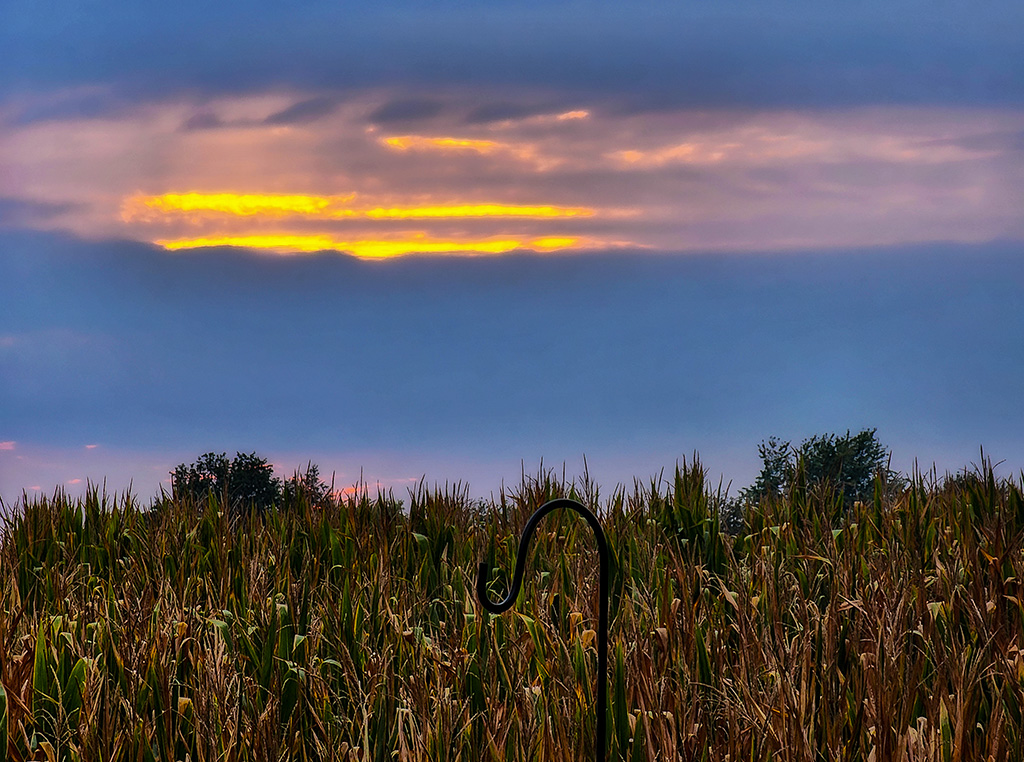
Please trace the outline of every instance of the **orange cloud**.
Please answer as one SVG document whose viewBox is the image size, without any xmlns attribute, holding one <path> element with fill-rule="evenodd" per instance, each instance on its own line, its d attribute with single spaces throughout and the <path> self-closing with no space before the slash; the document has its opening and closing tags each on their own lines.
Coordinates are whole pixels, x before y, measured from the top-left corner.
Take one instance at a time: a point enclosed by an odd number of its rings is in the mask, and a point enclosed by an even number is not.
<svg viewBox="0 0 1024 762">
<path fill-rule="evenodd" d="M 169 250 L 175 250 L 219 246 L 234 246 L 268 250 L 284 254 L 313 252 L 328 250 L 347 252 L 361 259 L 384 259 L 413 254 L 499 254 L 521 249 L 546 252 L 575 247 L 581 240 L 573 237 L 546 237 L 530 239 L 496 238 L 469 240 L 443 240 L 417 236 L 395 239 L 343 240 L 329 235 L 307 235 L 277 234 L 268 235 L 215 236 L 194 238 L 157 240 L 157 244 Z"/>
<path fill-rule="evenodd" d="M 722 160 L 726 155 L 725 151 L 717 147 L 711 149 L 694 143 L 682 143 L 646 151 L 638 150 L 625 150 L 613 152 L 607 155 L 612 159 L 624 164 L 639 167 L 657 167 L 672 163 L 712 163 Z"/>
<path fill-rule="evenodd" d="M 433 137 L 417 135 L 405 135 L 379 138 L 379 142 L 389 148 L 399 151 L 437 151 L 445 153 L 460 152 L 467 152 L 483 155 L 490 155 L 500 153 L 511 156 L 520 161 L 532 163 L 541 171 L 546 171 L 562 163 L 562 159 L 540 156 L 535 145 L 528 143 L 516 143 L 492 140 L 448 137 Z"/>
</svg>

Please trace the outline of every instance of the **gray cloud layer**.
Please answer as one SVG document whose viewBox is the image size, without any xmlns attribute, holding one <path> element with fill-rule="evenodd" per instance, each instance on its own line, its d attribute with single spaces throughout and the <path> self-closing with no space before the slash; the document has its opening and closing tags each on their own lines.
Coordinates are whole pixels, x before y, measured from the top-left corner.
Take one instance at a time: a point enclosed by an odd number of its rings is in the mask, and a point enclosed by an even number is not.
<svg viewBox="0 0 1024 762">
<path fill-rule="evenodd" d="M 484 84 L 592 92 L 616 97 L 623 109 L 640 110 L 683 105 L 849 105 L 867 103 L 1021 104 L 1024 100 L 1024 6 L 1010 0 L 983 3 L 874 0 L 856 3 L 754 2 L 678 3 L 533 2 L 344 4 L 331 2 L 275 3 L 76 4 L 54 1 L 5 4 L 0 14 L 0 67 L 4 91 L 113 82 L 130 95 L 177 90 L 238 91 L 283 84 L 319 90 L 381 85 Z"/>
</svg>

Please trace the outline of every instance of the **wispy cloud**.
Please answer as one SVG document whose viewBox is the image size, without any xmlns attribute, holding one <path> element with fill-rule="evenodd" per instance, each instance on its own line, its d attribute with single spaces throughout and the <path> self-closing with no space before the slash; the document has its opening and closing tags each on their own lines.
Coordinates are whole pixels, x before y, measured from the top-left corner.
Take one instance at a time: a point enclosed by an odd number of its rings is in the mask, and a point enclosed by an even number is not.
<svg viewBox="0 0 1024 762">
<path fill-rule="evenodd" d="M 562 164 L 562 159 L 557 156 L 543 154 L 535 143 L 513 142 L 488 139 L 443 136 L 437 137 L 418 135 L 402 135 L 379 138 L 380 143 L 388 148 L 396 151 L 433 152 L 450 155 L 459 153 L 489 155 L 503 155 L 528 164 L 540 171 L 548 171 Z"/>
<path fill-rule="evenodd" d="M 0 451 L 14 451 L 16 448 L 16 441 L 0 441 Z"/>
<path fill-rule="evenodd" d="M 507 101 L 487 103 L 474 107 L 464 118 L 465 124 L 487 124 L 492 127 L 503 128 L 517 124 L 542 124 L 546 122 L 585 119 L 591 115 L 587 109 L 571 109 L 567 110 L 553 109 L 549 106 Z"/>
<path fill-rule="evenodd" d="M 265 123 L 271 125 L 302 124 L 318 120 L 330 114 L 337 106 L 336 99 L 325 96 L 320 96 L 300 101 L 267 117 Z"/>
<path fill-rule="evenodd" d="M 445 105 L 438 100 L 419 98 L 389 100 L 375 108 L 369 116 L 371 122 L 382 124 L 398 122 L 420 121 L 440 115 Z"/>
<path fill-rule="evenodd" d="M 965 141 L 947 141 L 930 139 L 926 130 L 892 132 L 883 125 L 862 124 L 848 130 L 839 125 L 803 123 L 745 127 L 715 135 L 697 136 L 684 142 L 641 149 L 625 149 L 610 152 L 605 156 L 626 167 L 655 168 L 670 165 L 703 165 L 727 162 L 742 165 L 757 165 L 815 161 L 820 162 L 878 161 L 902 164 L 936 164 L 990 157 L 999 151 L 991 146 L 973 145 Z"/>
</svg>

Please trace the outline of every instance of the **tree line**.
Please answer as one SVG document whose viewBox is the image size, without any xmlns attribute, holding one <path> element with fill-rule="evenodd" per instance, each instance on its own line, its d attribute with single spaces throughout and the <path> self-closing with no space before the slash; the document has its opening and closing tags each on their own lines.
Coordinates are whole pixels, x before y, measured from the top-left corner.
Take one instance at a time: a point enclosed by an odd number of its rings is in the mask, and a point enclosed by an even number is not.
<svg viewBox="0 0 1024 762">
<path fill-rule="evenodd" d="M 730 530 L 747 507 L 759 505 L 762 501 L 785 498 L 794 488 L 831 489 L 846 506 L 873 498 L 876 482 L 888 489 L 901 488 L 904 478 L 890 468 L 890 450 L 877 439 L 877 429 L 866 429 L 856 433 L 814 435 L 797 445 L 773 436 L 761 442 L 758 449 L 763 466 L 753 484 L 742 489 L 727 508 Z M 303 499 L 315 504 L 328 498 L 332 489 L 321 479 L 318 465 L 309 462 L 304 472 L 297 472 L 287 479 L 276 478 L 268 461 L 255 453 L 237 453 L 233 459 L 222 453 L 201 454 L 192 464 L 179 464 L 172 473 L 172 491 L 175 499 L 202 502 L 213 496 L 223 500 L 237 512 L 263 511 L 275 506 L 286 506 Z"/>
</svg>

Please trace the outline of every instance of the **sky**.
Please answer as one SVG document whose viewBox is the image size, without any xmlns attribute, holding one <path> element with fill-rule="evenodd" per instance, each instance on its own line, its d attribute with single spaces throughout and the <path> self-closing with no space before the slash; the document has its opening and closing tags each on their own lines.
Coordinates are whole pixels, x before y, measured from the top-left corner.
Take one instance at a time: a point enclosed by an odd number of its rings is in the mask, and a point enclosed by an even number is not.
<svg viewBox="0 0 1024 762">
<path fill-rule="evenodd" d="M 585 469 L 606 488 L 648 480 L 698 452 L 711 478 L 740 488 L 757 476 L 759 441 L 875 428 L 899 469 L 955 471 L 990 456 L 1008 476 L 1024 469 L 1024 10 L 1019 2 L 501 2 L 108 3 L 36 0 L 0 6 L 0 495 L 5 503 L 59 488 L 77 494 L 90 482 L 148 498 L 169 487 L 169 471 L 205 452 L 259 452 L 284 476 L 312 461 L 341 488 L 361 481 L 403 494 L 416 483 L 462 482 L 484 497 L 545 466 L 576 477 Z"/>
</svg>

